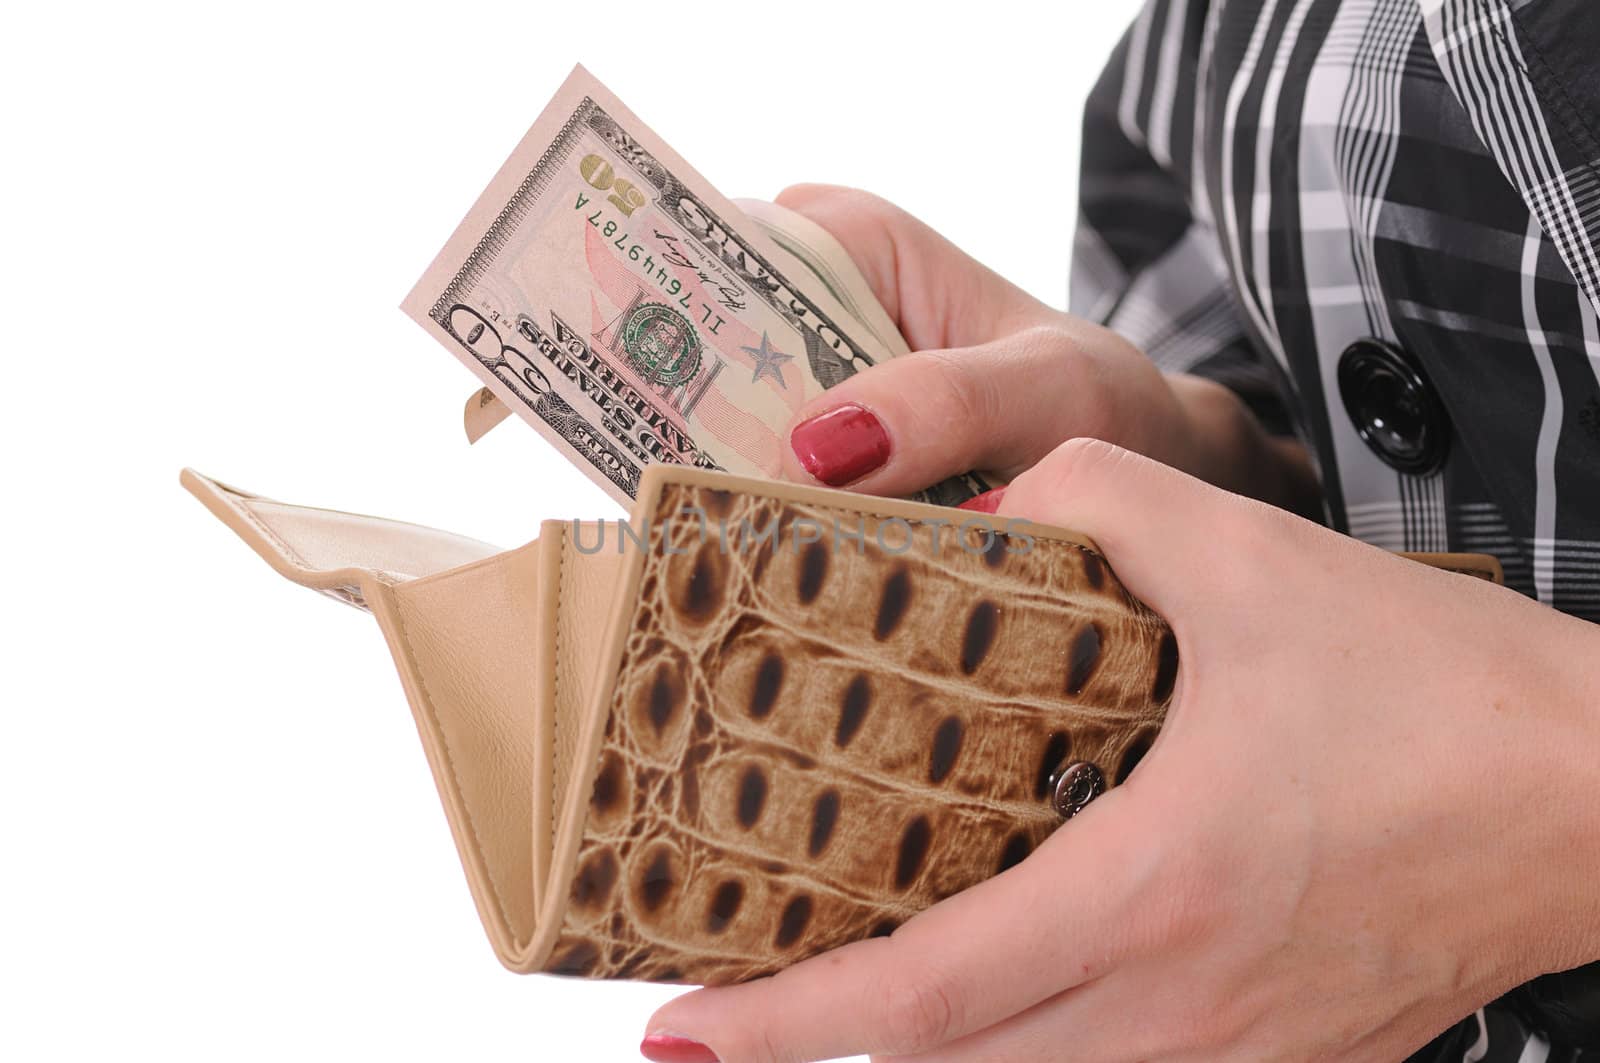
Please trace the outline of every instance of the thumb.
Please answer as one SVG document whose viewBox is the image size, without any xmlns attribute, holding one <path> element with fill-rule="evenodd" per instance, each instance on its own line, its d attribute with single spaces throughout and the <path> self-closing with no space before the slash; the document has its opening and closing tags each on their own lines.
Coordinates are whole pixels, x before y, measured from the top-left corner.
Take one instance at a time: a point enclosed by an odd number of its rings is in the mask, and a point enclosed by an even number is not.
<svg viewBox="0 0 1600 1063">
<path fill-rule="evenodd" d="M 1300 519 L 1261 503 L 1225 491 L 1151 459 L 1100 440 L 1077 437 L 1061 444 L 1007 487 L 996 512 L 998 516 L 1020 518 L 1073 530 L 1091 538 L 1100 548 L 1128 591 L 1165 617 L 1174 626 L 1239 589 L 1227 585 L 1225 573 L 1238 570 L 1229 558 L 1272 533 L 1261 521 L 1295 523 Z"/>
<path fill-rule="evenodd" d="M 901 208 L 867 192 L 838 186 L 806 184 L 788 187 L 775 198 L 777 204 L 804 216 L 827 230 L 846 250 L 913 351 L 972 346 L 1048 319 L 1057 313 L 966 254 L 937 232 Z"/>
<path fill-rule="evenodd" d="M 1064 439 L 1080 434 L 1115 439 L 1132 418 L 1123 412 L 1133 405 L 1152 436 L 1182 420 L 1155 366 L 1142 357 L 1117 357 L 1119 338 L 1087 334 L 1084 324 L 1064 317 L 1053 324 L 1034 327 L 965 349 L 914 351 L 853 375 L 804 405 L 791 426 L 782 469 L 784 477 L 888 496 L 908 494 L 970 469 L 986 470 L 1004 480 L 1036 464 Z M 1143 402 L 1129 402 L 1128 395 L 1143 396 Z"/>
</svg>

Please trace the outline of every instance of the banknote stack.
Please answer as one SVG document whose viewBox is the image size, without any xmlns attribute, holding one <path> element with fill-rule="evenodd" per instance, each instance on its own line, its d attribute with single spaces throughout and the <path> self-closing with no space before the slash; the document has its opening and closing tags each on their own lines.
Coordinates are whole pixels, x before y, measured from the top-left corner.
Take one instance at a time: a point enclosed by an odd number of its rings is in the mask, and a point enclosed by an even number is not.
<svg viewBox="0 0 1600 1063">
<path fill-rule="evenodd" d="M 787 428 L 802 404 L 847 377 L 907 350 L 905 342 L 842 247 L 821 226 L 771 203 L 727 200 L 581 66 L 570 75 L 404 302 L 404 310 L 478 375 L 484 386 L 467 404 L 467 434 L 475 439 L 514 411 L 625 506 L 637 493 L 643 465 L 672 462 L 766 477 L 777 476 Z M 951 506 L 986 488 L 979 476 L 965 475 L 934 486 L 920 497 Z"/>
</svg>

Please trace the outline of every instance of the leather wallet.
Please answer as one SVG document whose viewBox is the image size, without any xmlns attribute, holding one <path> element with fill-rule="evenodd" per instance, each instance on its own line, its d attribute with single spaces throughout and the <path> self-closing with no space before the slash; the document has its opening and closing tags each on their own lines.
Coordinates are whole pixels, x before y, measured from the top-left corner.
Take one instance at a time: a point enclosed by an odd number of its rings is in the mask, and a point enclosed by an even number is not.
<svg viewBox="0 0 1600 1063">
<path fill-rule="evenodd" d="M 886 933 L 919 911 L 1016 863 L 1105 788 L 1123 782 L 1155 738 L 1178 673 L 1177 643 L 1164 621 L 1128 594 L 1091 541 L 1067 531 L 939 507 L 652 464 L 629 522 L 544 522 L 537 540 L 512 550 L 397 521 L 280 504 L 184 471 L 183 484 L 285 577 L 374 614 L 403 681 L 482 921 L 500 960 L 514 971 L 718 985 L 755 977 L 853 940 Z M 1471 571 L 1478 562 L 1457 556 L 1434 561 Z"/>
</svg>

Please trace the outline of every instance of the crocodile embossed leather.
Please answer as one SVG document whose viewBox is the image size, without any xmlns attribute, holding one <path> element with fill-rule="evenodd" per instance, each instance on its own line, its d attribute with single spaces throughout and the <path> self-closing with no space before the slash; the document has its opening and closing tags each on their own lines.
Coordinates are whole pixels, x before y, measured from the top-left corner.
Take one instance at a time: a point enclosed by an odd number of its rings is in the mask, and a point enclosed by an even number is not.
<svg viewBox="0 0 1600 1063">
<path fill-rule="evenodd" d="M 980 529 L 897 521 L 889 535 L 868 499 L 843 496 L 792 501 L 689 484 L 664 487 L 651 516 L 665 541 L 646 555 L 612 697 L 563 927 L 549 969 L 592 976 L 712 983 L 752 978 L 846 942 L 889 931 L 920 910 L 1020 861 L 1061 824 L 1051 777 L 1064 756 L 1101 765 L 1112 785 L 1123 780 L 1154 738 L 1173 687 L 1174 643 L 1164 623 L 1125 592 L 1101 557 L 1085 544 L 1035 536 L 1029 544 Z M 741 550 L 735 537 L 704 533 L 699 518 L 673 518 L 687 509 L 718 527 L 772 532 L 759 546 Z"/>
</svg>

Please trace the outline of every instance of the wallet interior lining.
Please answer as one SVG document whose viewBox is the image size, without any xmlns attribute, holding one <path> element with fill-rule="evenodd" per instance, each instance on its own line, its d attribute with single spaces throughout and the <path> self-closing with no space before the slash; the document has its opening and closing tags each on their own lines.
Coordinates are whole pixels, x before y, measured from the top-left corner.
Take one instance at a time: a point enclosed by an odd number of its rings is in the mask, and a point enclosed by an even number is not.
<svg viewBox="0 0 1600 1063">
<path fill-rule="evenodd" d="M 278 503 L 239 491 L 185 469 L 181 483 L 284 577 L 372 612 L 380 624 L 400 672 L 482 921 L 502 962 L 513 969 L 528 970 L 538 908 L 533 890 L 535 852 L 528 833 L 535 777 L 534 655 L 526 651 L 540 639 L 538 542 L 510 551 L 426 527 L 378 518 Z M 491 628 L 481 623 L 484 616 L 497 618 Z"/>
</svg>

